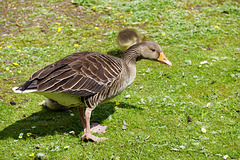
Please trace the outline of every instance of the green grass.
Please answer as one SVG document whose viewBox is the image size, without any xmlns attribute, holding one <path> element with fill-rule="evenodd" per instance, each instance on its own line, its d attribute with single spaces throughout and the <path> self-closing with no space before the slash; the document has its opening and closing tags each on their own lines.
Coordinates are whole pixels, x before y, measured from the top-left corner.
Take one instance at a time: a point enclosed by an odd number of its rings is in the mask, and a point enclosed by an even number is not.
<svg viewBox="0 0 240 160">
<path fill-rule="evenodd" d="M 2 151 L 0 159 L 34 159 L 37 153 L 43 153 L 47 155 L 47 159 L 188 159 L 223 159 L 223 155 L 228 155 L 228 159 L 240 159 L 240 126 L 239 122 L 240 98 L 240 36 L 239 32 L 240 12 L 238 1 L 199 0 L 187 1 L 177 0 L 149 1 L 133 0 L 135 1 L 121 0 L 115 1 L 77 0 L 73 3 L 58 0 L 32 1 L 12 1 L 0 1 L 0 33 L 1 37 L 0 44 L 0 103 L 0 147 Z M 108 125 L 107 132 L 101 136 L 106 136 L 108 140 L 100 143 L 82 142 L 80 138 L 83 132 L 76 108 L 71 111 L 55 112 L 37 106 L 45 97 L 32 94 L 14 94 L 11 88 L 23 83 L 35 71 L 59 59 L 75 52 L 86 50 L 102 52 L 119 56 L 116 40 L 117 32 L 124 27 L 133 27 L 146 35 L 147 39 L 155 41 L 159 43 L 168 59 L 173 63 L 172 67 L 145 60 L 137 62 L 137 77 L 133 84 L 120 95 L 108 102 L 97 107 L 93 112 L 91 122 L 98 122 L 102 125 Z M 127 129 L 122 131 L 123 119 L 127 124 Z M 201 132 L 202 127 L 206 129 L 206 133 Z M 19 133 L 23 133 L 23 137 L 19 138 Z M 131 99 L 125 96 L 131 94 Z M 75 130 L 75 134 L 68 133 Z M 20 64 L 14 67 L 13 63 Z M 15 102 L 16 106 L 9 103 Z M 116 106 L 116 101 L 121 104 Z M 60 33 L 57 28 L 61 27 Z M 188 115 L 192 121 L 189 122 Z M 32 133 L 28 137 L 27 133 Z M 34 156 L 29 156 L 34 152 Z M 79 44 L 76 48 L 75 44 Z"/>
</svg>

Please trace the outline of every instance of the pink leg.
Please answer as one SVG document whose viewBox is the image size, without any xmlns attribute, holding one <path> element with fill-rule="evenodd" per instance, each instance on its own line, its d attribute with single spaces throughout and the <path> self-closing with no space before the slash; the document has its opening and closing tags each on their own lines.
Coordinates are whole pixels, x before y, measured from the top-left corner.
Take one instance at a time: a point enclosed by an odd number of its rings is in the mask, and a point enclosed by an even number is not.
<svg viewBox="0 0 240 160">
<path fill-rule="evenodd" d="M 92 112 L 88 107 L 85 112 L 86 129 L 85 133 L 81 138 L 84 140 L 90 140 L 99 142 L 100 141 L 107 140 L 107 138 L 103 137 L 98 137 L 91 134 L 90 124 L 91 112 Z"/>
<path fill-rule="evenodd" d="M 86 127 L 86 122 L 84 116 L 84 108 L 82 107 L 78 107 L 78 111 L 81 121 L 84 131 L 85 131 Z"/>
<path fill-rule="evenodd" d="M 107 127 L 108 126 L 102 126 L 98 123 L 93 123 L 90 127 L 91 132 L 94 133 L 98 133 L 102 134 L 100 133 L 104 133 L 107 131 L 105 131 Z M 85 133 L 86 131 L 86 121 L 84 115 L 84 108 L 82 107 L 78 107 L 78 111 L 81 121 L 84 131 Z"/>
</svg>

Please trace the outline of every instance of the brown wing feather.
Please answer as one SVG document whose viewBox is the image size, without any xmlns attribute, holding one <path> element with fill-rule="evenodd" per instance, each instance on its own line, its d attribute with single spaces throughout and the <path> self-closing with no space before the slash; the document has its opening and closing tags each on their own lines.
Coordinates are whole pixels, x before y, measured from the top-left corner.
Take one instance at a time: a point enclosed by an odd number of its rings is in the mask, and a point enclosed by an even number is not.
<svg viewBox="0 0 240 160">
<path fill-rule="evenodd" d="M 100 53 L 90 52 L 80 52 L 68 56 L 39 70 L 34 73 L 25 84 L 19 86 L 19 90 L 37 89 L 37 91 L 54 92 L 63 92 L 77 95 L 82 96 L 87 96 L 95 94 L 102 91 L 106 86 L 114 81 L 122 71 L 122 64 L 121 59 L 115 57 Z"/>
</svg>

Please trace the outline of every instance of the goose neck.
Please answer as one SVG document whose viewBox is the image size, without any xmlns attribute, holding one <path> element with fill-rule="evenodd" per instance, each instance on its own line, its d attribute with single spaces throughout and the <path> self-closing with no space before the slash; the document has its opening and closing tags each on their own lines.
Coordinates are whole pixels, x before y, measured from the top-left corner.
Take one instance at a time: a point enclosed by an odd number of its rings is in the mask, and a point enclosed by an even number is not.
<svg viewBox="0 0 240 160">
<path fill-rule="evenodd" d="M 138 56 L 138 51 L 136 50 L 128 50 L 123 54 L 122 59 L 128 64 L 135 64 L 138 59 L 139 55 Z"/>
</svg>

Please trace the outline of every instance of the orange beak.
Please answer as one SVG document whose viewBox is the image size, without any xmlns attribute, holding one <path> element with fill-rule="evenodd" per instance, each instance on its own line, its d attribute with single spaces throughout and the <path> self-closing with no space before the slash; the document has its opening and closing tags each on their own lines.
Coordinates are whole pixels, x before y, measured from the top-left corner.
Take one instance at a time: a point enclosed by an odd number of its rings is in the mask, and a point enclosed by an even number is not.
<svg viewBox="0 0 240 160">
<path fill-rule="evenodd" d="M 170 66 L 172 66 L 172 64 L 166 57 L 163 52 L 161 52 L 157 60 L 162 63 L 166 64 Z"/>
</svg>

